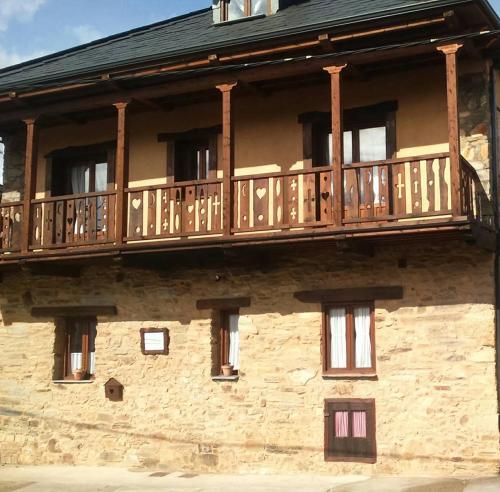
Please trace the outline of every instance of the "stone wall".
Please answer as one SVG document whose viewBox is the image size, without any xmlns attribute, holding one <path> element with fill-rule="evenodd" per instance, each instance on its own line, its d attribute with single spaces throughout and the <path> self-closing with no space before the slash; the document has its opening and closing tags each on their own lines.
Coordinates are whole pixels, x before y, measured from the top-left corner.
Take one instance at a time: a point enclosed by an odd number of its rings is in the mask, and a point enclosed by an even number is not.
<svg viewBox="0 0 500 492">
<path fill-rule="evenodd" d="M 87 268 L 79 279 L 32 276 L 26 272 L 5 273 L 0 289 L 0 463 L 105 465 L 213 472 L 293 472 L 427 475 L 438 474 L 492 474 L 497 472 L 499 445 L 494 355 L 493 257 L 471 246 L 450 242 L 421 246 L 380 246 L 374 257 L 335 253 L 335 247 L 297 249 L 294 255 L 278 251 L 265 262 L 244 258 L 207 267 L 183 268 L 173 255 L 157 261 L 163 270 L 155 271 L 98 265 Z M 405 299 L 376 302 L 377 380 L 326 380 L 322 378 L 320 347 L 321 319 L 320 306 L 300 303 L 292 295 L 297 290 L 402 284 Z M 31 306 L 116 303 L 119 316 L 99 318 L 96 345 L 96 381 L 90 384 L 66 385 L 52 383 L 55 321 L 30 318 Z M 376 465 L 323 462 L 323 402 L 325 398 L 376 398 L 378 458 Z M 238 382 L 216 382 L 211 379 L 211 312 L 195 309 L 197 298 L 251 296 L 252 306 L 241 310 L 241 370 Z M 141 327 L 167 327 L 171 333 L 169 356 L 142 356 L 139 332 Z M 123 403 L 105 400 L 103 384 L 113 376 L 125 386 Z M 407 268 L 399 268 L 398 259 L 407 258 Z"/>
<path fill-rule="evenodd" d="M 485 67 L 485 71 L 464 74 L 459 77 L 459 108 L 461 143 L 461 153 L 476 170 L 486 192 L 490 196 L 491 170 L 491 109 L 489 97 L 489 75 Z"/>
</svg>

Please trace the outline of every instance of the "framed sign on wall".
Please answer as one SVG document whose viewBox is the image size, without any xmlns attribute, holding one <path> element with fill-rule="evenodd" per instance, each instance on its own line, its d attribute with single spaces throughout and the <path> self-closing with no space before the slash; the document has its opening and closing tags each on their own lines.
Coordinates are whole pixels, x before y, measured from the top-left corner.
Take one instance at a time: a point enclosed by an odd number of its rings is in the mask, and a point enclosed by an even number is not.
<svg viewBox="0 0 500 492">
<path fill-rule="evenodd" d="M 168 355 L 170 338 L 169 337 L 169 330 L 160 328 L 143 328 L 140 330 L 141 336 L 141 350 L 144 355 Z"/>
</svg>

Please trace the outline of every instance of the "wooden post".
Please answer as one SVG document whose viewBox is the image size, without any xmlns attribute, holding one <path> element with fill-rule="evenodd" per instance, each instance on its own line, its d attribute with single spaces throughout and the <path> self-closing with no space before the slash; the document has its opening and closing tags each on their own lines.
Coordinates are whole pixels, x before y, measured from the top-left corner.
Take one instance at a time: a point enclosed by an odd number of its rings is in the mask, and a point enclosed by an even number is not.
<svg viewBox="0 0 500 492">
<path fill-rule="evenodd" d="M 125 101 L 114 104 L 118 111 L 117 124 L 117 139 L 115 176 L 116 182 L 116 228 L 115 241 L 116 245 L 122 245 L 124 238 L 127 234 L 128 214 L 128 198 L 125 193 L 125 189 L 128 185 L 129 149 L 128 132 L 127 109 L 129 102 Z"/>
<path fill-rule="evenodd" d="M 34 118 L 25 120 L 26 127 L 27 131 L 26 140 L 25 167 L 24 194 L 24 203 L 21 247 L 21 251 L 24 255 L 28 253 L 31 240 L 31 226 L 32 222 L 31 203 L 35 196 L 36 184 L 37 150 L 37 145 L 38 141 L 37 134 L 36 120 Z"/>
<path fill-rule="evenodd" d="M 450 155 L 451 191 L 452 214 L 459 217 L 462 213 L 462 207 L 460 177 L 460 139 L 459 124 L 458 99 L 457 51 L 464 45 L 456 43 L 454 44 L 439 46 L 437 49 L 446 55 L 447 94 L 448 116 L 449 150 Z"/>
<path fill-rule="evenodd" d="M 222 155 L 223 177 L 223 205 L 222 209 L 223 215 L 223 231 L 225 236 L 231 235 L 231 231 L 233 224 L 233 188 L 231 180 L 234 169 L 234 138 L 233 111 L 231 97 L 231 91 L 238 83 L 229 83 L 217 86 L 217 89 L 221 90 L 222 96 L 223 144 Z"/>
<path fill-rule="evenodd" d="M 340 73 L 347 66 L 344 65 L 326 67 L 325 70 L 331 75 L 331 102 L 332 124 L 332 143 L 333 153 L 332 157 L 333 185 L 333 195 L 334 200 L 333 209 L 333 223 L 338 227 L 342 226 L 344 199 L 343 173 L 342 169 L 343 161 L 343 139 L 342 116 L 341 88 L 340 79 Z"/>
</svg>

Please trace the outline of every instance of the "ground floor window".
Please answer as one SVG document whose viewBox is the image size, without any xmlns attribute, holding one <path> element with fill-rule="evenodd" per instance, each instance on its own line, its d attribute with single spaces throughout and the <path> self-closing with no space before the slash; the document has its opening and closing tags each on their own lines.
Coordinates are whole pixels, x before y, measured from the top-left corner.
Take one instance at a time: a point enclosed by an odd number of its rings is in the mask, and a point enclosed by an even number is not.
<svg viewBox="0 0 500 492">
<path fill-rule="evenodd" d="M 96 322 L 95 318 L 69 318 L 62 321 L 56 333 L 56 347 L 60 348 L 56 352 L 56 358 L 55 379 L 74 380 L 84 380 L 93 379 L 95 375 L 95 354 Z M 62 359 L 61 363 L 57 364 L 57 358 Z"/>
<path fill-rule="evenodd" d="M 212 376 L 238 376 L 240 368 L 240 347 L 239 324 L 239 314 L 238 310 L 227 310 L 215 312 L 213 319 L 213 336 L 214 342 Z"/>
<path fill-rule="evenodd" d="M 375 401 L 371 399 L 346 400 L 342 399 L 327 399 L 325 403 L 325 461 L 354 461 L 375 463 L 376 457 Z"/>
</svg>

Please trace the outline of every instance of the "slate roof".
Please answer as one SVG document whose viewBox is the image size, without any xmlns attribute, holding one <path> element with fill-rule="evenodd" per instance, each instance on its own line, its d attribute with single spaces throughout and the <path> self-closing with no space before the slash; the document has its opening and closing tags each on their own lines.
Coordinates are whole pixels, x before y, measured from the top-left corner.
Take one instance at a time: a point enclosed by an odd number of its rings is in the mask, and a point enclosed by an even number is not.
<svg viewBox="0 0 500 492">
<path fill-rule="evenodd" d="M 0 92 L 13 91 L 53 85 L 62 80 L 78 79 L 133 64 L 170 59 L 199 52 L 213 52 L 218 49 L 237 46 L 325 28 L 333 28 L 348 24 L 454 4 L 464 3 L 464 0 L 302 0 L 270 16 L 242 22 L 214 25 L 211 7 L 206 9 L 123 33 L 18 65 L 0 70 Z"/>
</svg>

